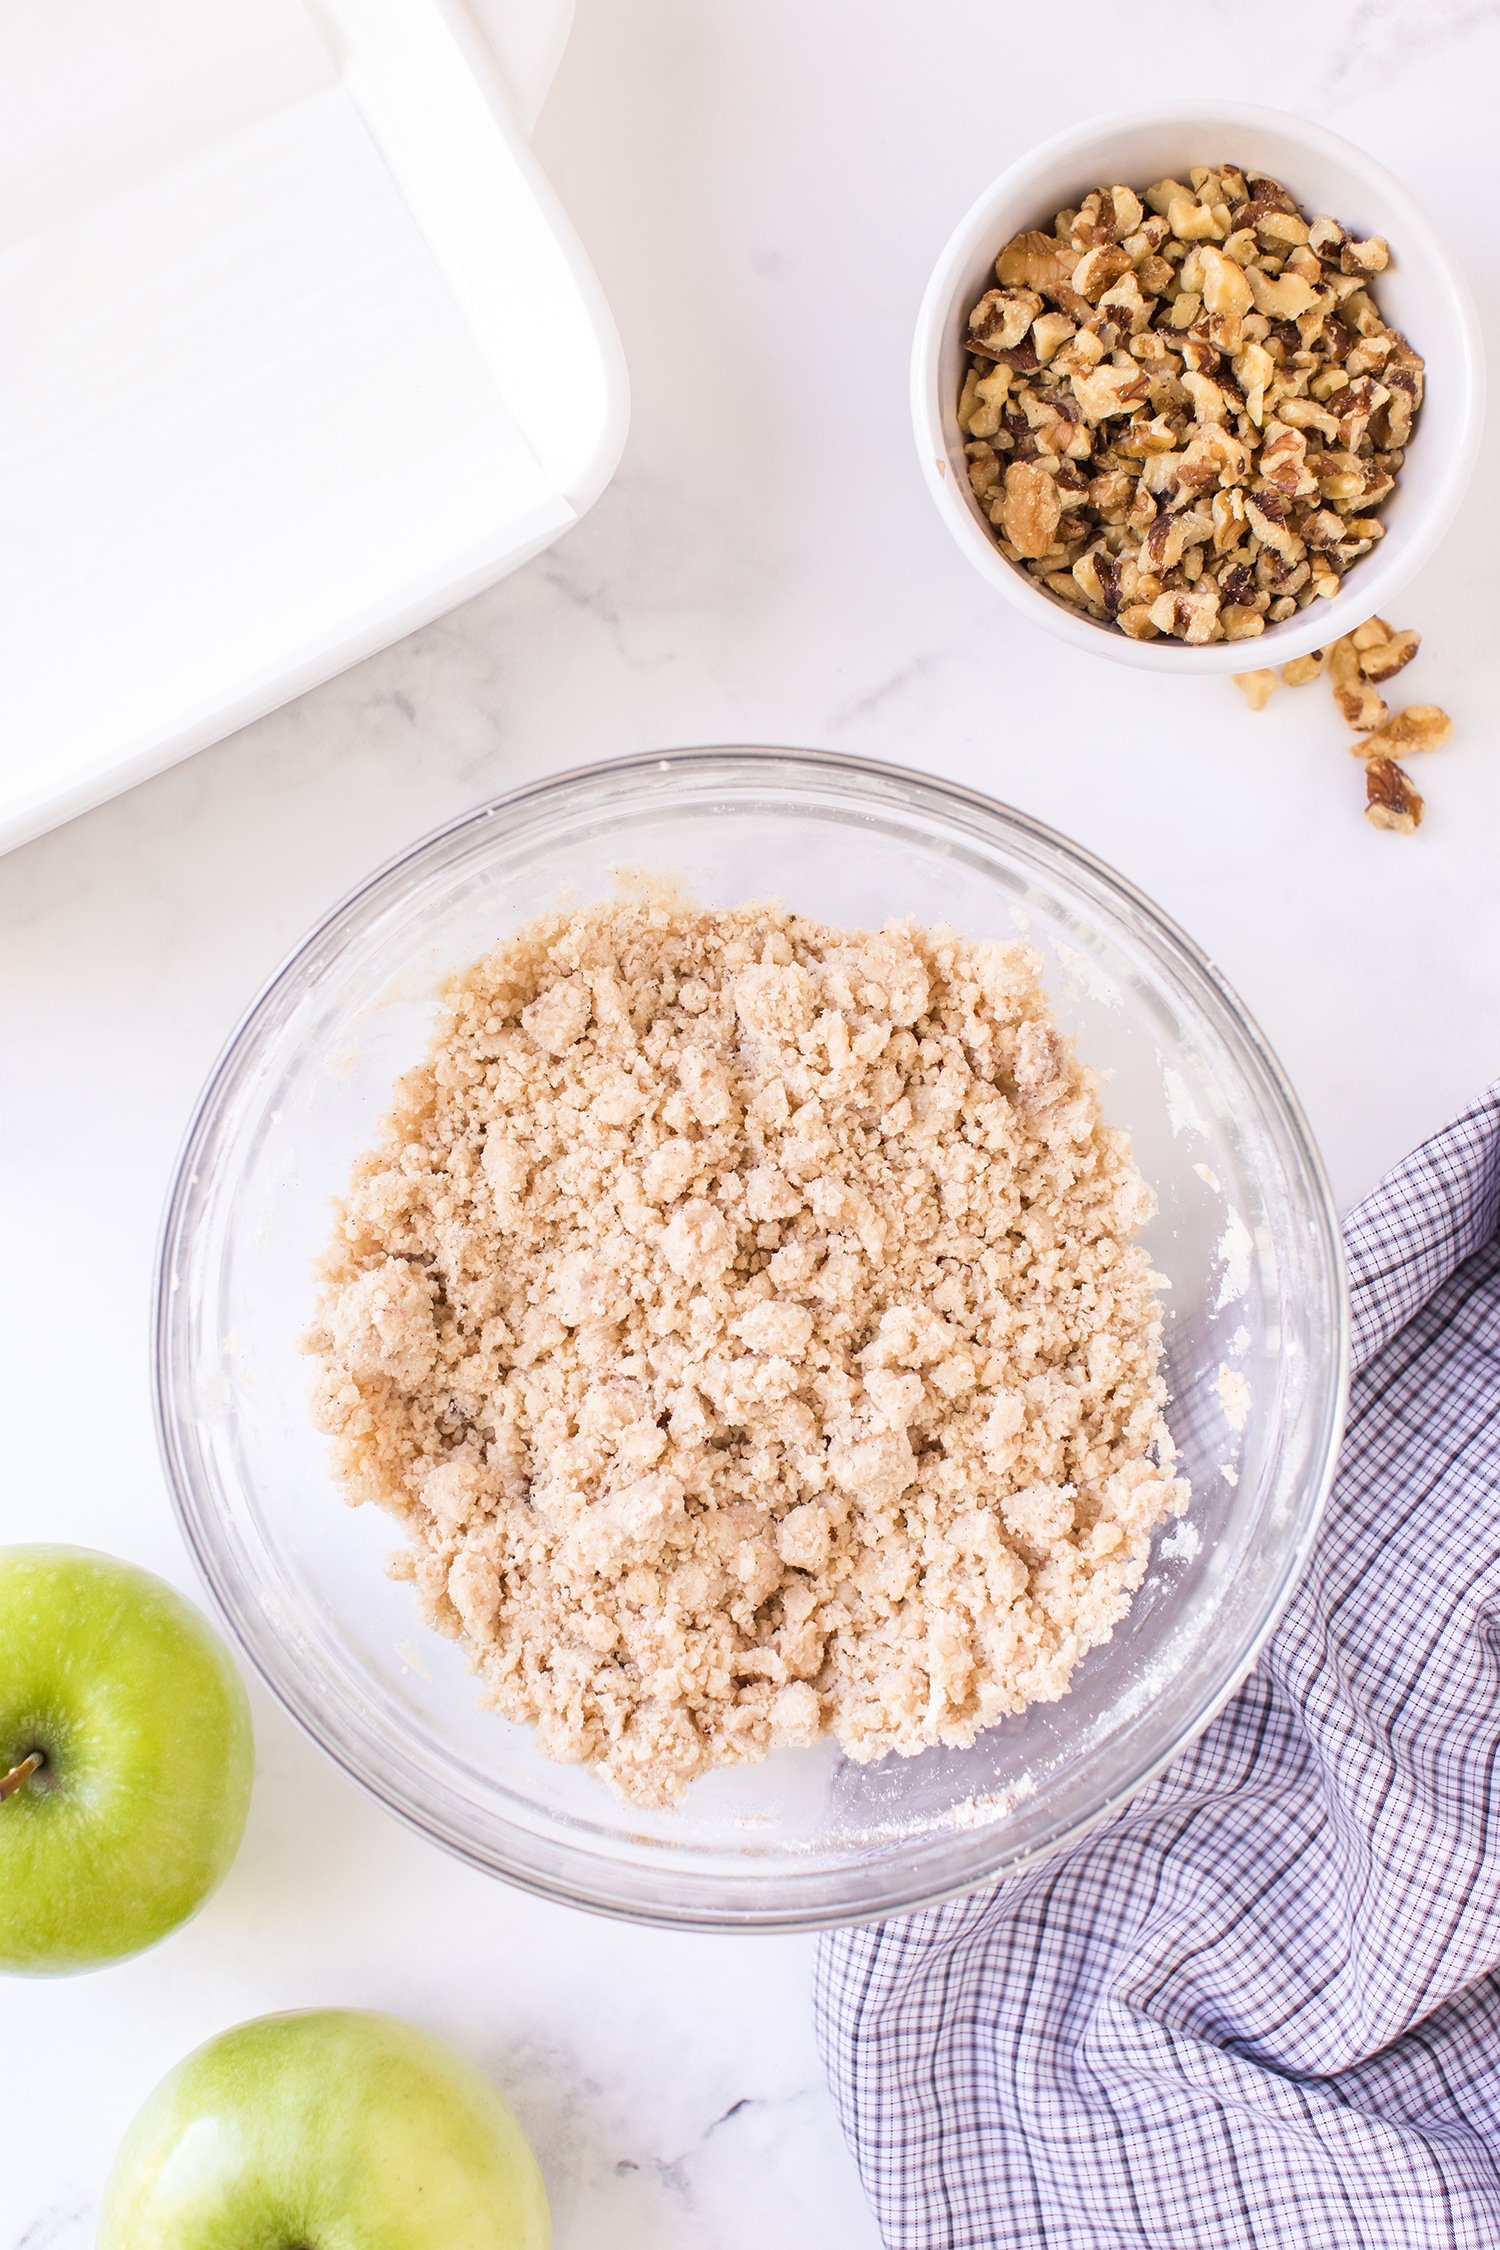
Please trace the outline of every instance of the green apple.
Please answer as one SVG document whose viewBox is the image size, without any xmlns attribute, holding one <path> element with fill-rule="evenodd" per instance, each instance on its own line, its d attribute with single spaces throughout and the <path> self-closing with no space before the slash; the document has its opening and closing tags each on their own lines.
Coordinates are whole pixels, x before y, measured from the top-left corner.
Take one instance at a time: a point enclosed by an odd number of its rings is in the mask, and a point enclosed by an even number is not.
<svg viewBox="0 0 1500 2250">
<path fill-rule="evenodd" d="M 227 1649 L 198 1611 L 161 1580 L 141 1569 L 86 1549 L 38 1545 L 0 1548 L 0 1971 L 37 1974 L 71 1972 L 121 1958 L 156 1942 L 195 1911 L 227 1872 L 243 1834 L 253 1776 L 253 1739 L 246 1691 Z"/>
<path fill-rule="evenodd" d="M 106 2187 L 96 2250 L 547 2250 L 552 2234 L 540 2169 L 521 2128 L 491 2083 L 442 2041 L 402 2020 L 366 2011 L 326 2010 L 271 2015 L 239 2025 L 195 2050 L 157 2087 L 127 2133 Z"/>
</svg>

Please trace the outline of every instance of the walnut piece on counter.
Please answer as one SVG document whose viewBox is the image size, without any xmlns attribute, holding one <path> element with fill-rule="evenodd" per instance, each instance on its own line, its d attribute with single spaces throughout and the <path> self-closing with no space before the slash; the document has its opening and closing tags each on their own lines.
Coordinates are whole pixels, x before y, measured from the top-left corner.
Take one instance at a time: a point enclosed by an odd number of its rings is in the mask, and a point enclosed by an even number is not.
<svg viewBox="0 0 1500 2250">
<path fill-rule="evenodd" d="M 1415 751 L 1429 751 L 1443 746 L 1452 740 L 1454 731 L 1452 719 L 1437 705 L 1413 704 L 1401 710 L 1359 744 L 1351 746 L 1355 755 L 1396 757 Z"/>
<path fill-rule="evenodd" d="M 1413 630 L 1394 631 L 1382 618 L 1371 618 L 1348 637 L 1358 652 L 1360 669 L 1367 680 L 1380 683 L 1392 677 L 1414 658 L 1420 645 L 1420 635 Z"/>
<path fill-rule="evenodd" d="M 1166 1424 L 1157 1275 L 1135 1237 L 1155 1202 L 1054 1021 L 1032 949 L 893 920 L 877 933 L 840 931 L 769 905 L 710 911 L 662 882 L 634 875 L 610 901 L 538 917 L 450 982 L 428 1059 L 401 1079 L 378 1146 L 357 1161 L 322 1270 L 314 1405 L 347 1497 L 394 1513 L 411 1542 L 387 1567 L 413 1584 L 427 1622 L 461 1642 L 493 1708 L 534 1728 L 543 1755 L 593 1767 L 636 1804 L 672 1803 L 699 1774 L 833 1733 L 854 1760 L 966 1744 L 1007 1715 L 1063 1695 L 1085 1651 L 1108 1639 L 1147 1572 L 1153 1526 L 1188 1503 Z"/>
<path fill-rule="evenodd" d="M 1258 712 L 1264 708 L 1272 693 L 1280 683 L 1274 670 L 1263 668 L 1245 673 L 1232 675 L 1234 683 L 1246 697 L 1249 709 L 1253 712 Z"/>
<path fill-rule="evenodd" d="M 1425 804 L 1396 760 L 1404 753 L 1436 749 L 1451 741 L 1455 730 L 1450 716 L 1437 705 L 1411 704 L 1392 716 L 1373 683 L 1399 673 L 1416 655 L 1422 637 L 1413 629 L 1396 629 L 1376 616 L 1322 650 L 1289 660 L 1281 669 L 1280 681 L 1290 685 L 1306 684 L 1326 670 L 1340 714 L 1360 735 L 1349 747 L 1350 754 L 1365 762 L 1367 774 L 1366 816 L 1375 827 L 1410 834 L 1421 824 Z M 1262 669 L 1232 676 L 1252 711 L 1261 711 L 1279 682 L 1274 670 Z"/>
<path fill-rule="evenodd" d="M 1335 701 L 1345 722 L 1355 731 L 1368 731 L 1383 725 L 1389 715 L 1388 708 L 1377 690 L 1368 680 L 1361 666 L 1361 653 L 1352 635 L 1346 635 L 1333 642 L 1328 653 L 1328 674 Z"/>
<path fill-rule="evenodd" d="M 1411 834 L 1422 822 L 1425 802 L 1399 764 L 1389 756 L 1379 755 L 1368 759 L 1366 765 L 1366 819 L 1379 829 Z"/>
<path fill-rule="evenodd" d="M 1308 219 L 1277 181 L 1224 164 L 1137 191 L 1123 184 L 1094 190 L 1052 223 L 1016 236 L 996 257 L 996 281 L 970 313 L 967 367 L 959 405 L 971 489 L 1005 556 L 1055 600 L 1135 639 L 1163 635 L 1191 644 L 1251 639 L 1339 589 L 1346 571 L 1384 535 L 1377 509 L 1393 490 L 1423 395 L 1423 360 L 1382 318 L 1366 284 L 1390 262 L 1384 240 L 1356 241 L 1328 214 Z M 1354 653 L 1364 683 L 1388 678 L 1415 652 L 1386 640 Z"/>
</svg>

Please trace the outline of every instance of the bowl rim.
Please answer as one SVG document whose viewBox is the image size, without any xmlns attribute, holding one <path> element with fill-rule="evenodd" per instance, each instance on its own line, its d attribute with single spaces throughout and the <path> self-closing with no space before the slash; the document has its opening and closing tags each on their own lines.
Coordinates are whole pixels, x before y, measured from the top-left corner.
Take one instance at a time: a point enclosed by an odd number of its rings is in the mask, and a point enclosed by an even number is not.
<svg viewBox="0 0 1500 2250">
<path fill-rule="evenodd" d="M 1266 1037 L 1215 964 L 1165 911 L 1105 861 L 1029 814 L 967 786 L 882 760 L 823 750 L 729 743 L 642 752 L 565 769 L 487 800 L 426 833 L 351 887 L 284 956 L 241 1012 L 209 1072 L 186 1127 L 164 1207 L 158 1240 L 151 1323 L 153 1416 L 160 1459 L 178 1528 L 213 1608 L 237 1649 L 293 1721 L 356 1786 L 417 1834 L 486 1873 L 556 1903 L 647 1926 L 708 1932 L 785 1934 L 852 1925 L 924 1909 L 1018 1876 L 1091 1832 L 1141 1792 L 1208 1727 L 1253 1670 L 1301 1580 L 1321 1524 L 1338 1463 L 1349 1392 L 1350 1310 L 1341 1228 L 1327 1172 L 1301 1104 Z M 245 1619 L 255 1606 L 200 1532 L 201 1507 L 173 1374 L 175 1301 L 202 1156 L 251 1037 L 309 960 L 353 930 L 364 904 L 407 868 L 515 809 L 632 772 L 708 771 L 729 765 L 782 766 L 915 788 L 991 820 L 997 815 L 1046 852 L 1056 853 L 1140 915 L 1208 986 L 1278 1102 L 1313 1199 L 1307 1218 L 1329 1247 L 1333 1380 L 1325 1386 L 1319 1475 L 1260 1625 L 1206 1703 L 1147 1764 L 1087 1812 L 1046 1831 L 1028 1846 L 941 1880 L 893 1885 L 875 1906 L 797 1900 L 775 1905 L 656 1908 L 648 1899 L 621 1900 L 604 1887 L 586 1888 L 469 1842 L 399 1788 L 394 1777 L 360 1762 L 325 1718 L 323 1708 L 266 1660 Z"/>
<path fill-rule="evenodd" d="M 1376 613 L 1430 559 L 1465 495 L 1479 450 L 1485 416 L 1484 345 L 1476 302 L 1467 280 L 1422 206 L 1386 167 L 1354 143 L 1311 120 L 1259 104 L 1183 100 L 1092 116 L 1049 137 L 1021 155 L 980 192 L 950 235 L 928 281 L 917 316 L 910 369 L 910 400 L 915 441 L 924 481 L 951 536 L 979 574 L 1023 615 L 1076 648 L 1140 669 L 1202 678 L 1279 663 L 1322 646 Z M 1104 138 L 1152 125 L 1207 125 L 1282 133 L 1377 189 L 1400 213 L 1404 258 L 1417 255 L 1439 278 L 1450 300 L 1461 347 L 1444 373 L 1454 392 L 1453 432 L 1423 512 L 1358 563 L 1357 582 L 1251 640 L 1190 647 L 1166 638 L 1141 642 L 1069 611 L 1003 557 L 955 485 L 949 425 L 957 422 L 939 384 L 942 347 L 956 313 L 960 274 L 1001 213 L 1060 158 L 1086 153 Z"/>
</svg>

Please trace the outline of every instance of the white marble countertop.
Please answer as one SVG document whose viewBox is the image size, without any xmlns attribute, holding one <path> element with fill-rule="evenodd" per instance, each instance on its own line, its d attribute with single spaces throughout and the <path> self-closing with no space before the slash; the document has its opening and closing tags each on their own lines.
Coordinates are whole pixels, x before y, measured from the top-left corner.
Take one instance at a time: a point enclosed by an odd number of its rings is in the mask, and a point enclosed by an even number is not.
<svg viewBox="0 0 1500 2250">
<path fill-rule="evenodd" d="M 1420 16 L 1378 0 L 1231 7 L 995 8 L 991 1 L 586 0 L 536 140 L 612 299 L 634 378 L 634 429 L 618 480 L 579 531 L 490 594 L 241 735 L 2 861 L 7 1449 L 0 1540 L 58 1536 L 126 1553 L 190 1588 L 149 1425 L 147 1314 L 153 1243 L 176 1146 L 203 1076 L 240 1011 L 281 956 L 355 879 L 453 813 L 536 775 L 642 747 L 742 740 L 832 747 L 925 767 L 1002 796 L 1083 841 L 1153 894 L 1209 951 L 1258 1017 L 1304 1099 L 1344 1204 L 1500 1069 L 1500 641 L 1493 622 L 1497 447 L 1492 443 L 1458 526 L 1394 618 L 1427 636 L 1409 692 L 1453 711 L 1457 742 L 1420 766 L 1430 818 L 1416 839 L 1377 835 L 1360 819 L 1361 781 L 1323 688 L 1282 694 L 1253 718 L 1228 683 L 1168 684 L 1061 651 L 1000 609 L 952 548 L 923 493 L 906 420 L 906 359 L 915 306 L 938 247 L 975 192 L 1025 145 L 1082 113 L 1191 91 L 1248 96 L 1316 115 L 1377 152 L 1444 223 L 1484 303 L 1495 302 L 1500 260 L 1488 174 L 1500 6 L 1428 0 Z M 246 1846 L 227 1884 L 194 1926 L 141 1960 L 86 1979 L 7 1985 L 0 2059 L 7 2155 L 2 2250 L 83 2250 L 112 2147 L 151 2084 L 188 2046 L 242 2016 L 305 2003 L 371 2004 L 416 2016 L 491 2067 L 540 2147 L 563 2250 L 871 2250 L 876 2238 L 823 2088 L 808 2021 L 809 1940 L 673 1938 L 539 1905 L 433 1852 L 356 1793 L 258 1692 L 259 1778 Z"/>
</svg>

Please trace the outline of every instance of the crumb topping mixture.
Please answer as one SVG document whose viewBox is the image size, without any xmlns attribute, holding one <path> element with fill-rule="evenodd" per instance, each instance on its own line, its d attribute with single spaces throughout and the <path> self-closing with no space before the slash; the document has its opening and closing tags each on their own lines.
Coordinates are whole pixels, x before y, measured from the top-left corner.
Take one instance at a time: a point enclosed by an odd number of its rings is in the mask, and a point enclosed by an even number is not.
<svg viewBox="0 0 1500 2250">
<path fill-rule="evenodd" d="M 832 1731 L 854 1759 L 967 1743 L 1005 1715 L 1062 1695 L 1083 1653 L 1109 1636 L 1146 1571 L 1151 1527 L 1188 1504 L 1165 1422 L 1156 1280 L 1133 1236 L 1154 1205 L 1122 1135 L 1103 1122 L 1095 1082 L 1056 1032 L 1034 950 L 893 921 L 877 934 L 840 932 L 766 904 L 713 912 L 640 876 L 607 902 L 536 919 L 452 981 L 427 1061 L 399 1081 L 378 1148 L 359 1158 L 322 1271 L 314 1405 L 348 1498 L 391 1510 L 410 1539 L 388 1567 L 414 1582 L 428 1622 L 461 1641 L 495 1710 L 534 1726 L 545 1755 L 591 1764 L 631 1800 L 670 1804 L 698 1774 Z"/>
</svg>

